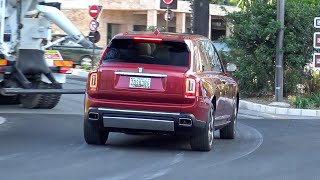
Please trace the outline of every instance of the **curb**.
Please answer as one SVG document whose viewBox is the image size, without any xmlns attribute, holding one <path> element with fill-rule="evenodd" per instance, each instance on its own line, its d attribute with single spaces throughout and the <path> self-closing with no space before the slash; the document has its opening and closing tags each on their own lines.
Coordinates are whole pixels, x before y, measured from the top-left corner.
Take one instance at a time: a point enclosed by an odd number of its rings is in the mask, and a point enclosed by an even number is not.
<svg viewBox="0 0 320 180">
<path fill-rule="evenodd" d="M 247 101 L 243 100 L 240 100 L 239 108 L 249 110 L 255 111 L 263 113 L 273 114 L 280 115 L 301 116 L 318 117 L 320 118 L 320 110 L 303 109 L 287 108 L 273 106 L 265 105 L 260 104 Z"/>
</svg>

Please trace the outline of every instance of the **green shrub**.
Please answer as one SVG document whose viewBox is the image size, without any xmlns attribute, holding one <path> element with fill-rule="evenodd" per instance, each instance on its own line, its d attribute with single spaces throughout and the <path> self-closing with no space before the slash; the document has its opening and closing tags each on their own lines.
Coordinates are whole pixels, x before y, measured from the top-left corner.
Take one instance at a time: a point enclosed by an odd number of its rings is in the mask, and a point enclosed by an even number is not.
<svg viewBox="0 0 320 180">
<path fill-rule="evenodd" d="M 310 96 L 310 98 L 312 102 L 316 108 L 320 108 L 320 94 L 312 93 Z"/>
<path fill-rule="evenodd" d="M 288 97 L 288 99 L 291 105 L 292 105 L 296 108 L 306 109 L 319 108 L 320 108 L 320 93 L 312 93 L 309 95 L 291 96 Z"/>
<path fill-rule="evenodd" d="M 309 98 L 301 96 L 297 96 L 296 100 L 294 104 L 296 108 L 304 109 L 311 108 L 313 106 L 312 102 Z"/>
<path fill-rule="evenodd" d="M 231 13 L 226 16 L 226 19 L 233 24 L 232 33 L 230 37 L 225 40 L 231 50 L 227 57 L 227 61 L 235 63 L 238 67 L 238 71 L 233 74 L 238 81 L 242 95 L 251 96 L 257 96 L 274 94 L 275 66 L 276 44 L 276 37 L 281 25 L 276 19 L 276 0 L 269 4 L 256 1 L 255 5 L 239 12 Z M 313 34 L 316 30 L 313 26 L 313 20 L 319 13 L 320 6 L 315 6 L 305 5 L 300 2 L 288 2 L 286 5 L 285 30 L 284 49 L 283 47 L 284 55 L 284 94 L 288 95 L 296 93 L 296 84 L 304 84 L 308 79 L 304 72 L 304 67 L 306 63 L 312 59 L 313 49 Z M 301 100 L 302 105 L 305 100 Z M 311 92 L 317 89 L 313 88 Z"/>
</svg>

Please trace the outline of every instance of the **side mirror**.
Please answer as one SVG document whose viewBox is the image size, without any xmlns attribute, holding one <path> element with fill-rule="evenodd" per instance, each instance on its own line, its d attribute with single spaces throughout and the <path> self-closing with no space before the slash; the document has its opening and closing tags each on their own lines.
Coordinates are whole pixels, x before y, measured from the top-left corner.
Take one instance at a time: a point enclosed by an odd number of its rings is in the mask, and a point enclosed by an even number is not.
<svg viewBox="0 0 320 180">
<path fill-rule="evenodd" d="M 228 72 L 233 72 L 237 70 L 237 66 L 235 64 L 231 63 L 227 63 L 227 68 L 226 68 Z"/>
</svg>

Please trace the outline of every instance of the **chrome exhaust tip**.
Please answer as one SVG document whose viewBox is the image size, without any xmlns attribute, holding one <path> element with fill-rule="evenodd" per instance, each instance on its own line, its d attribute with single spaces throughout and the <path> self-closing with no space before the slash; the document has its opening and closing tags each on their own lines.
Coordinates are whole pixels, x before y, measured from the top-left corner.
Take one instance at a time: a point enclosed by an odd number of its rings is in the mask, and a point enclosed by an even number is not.
<svg viewBox="0 0 320 180">
<path fill-rule="evenodd" d="M 179 126 L 190 127 L 192 126 L 192 120 L 189 118 L 179 118 Z"/>
<path fill-rule="evenodd" d="M 99 113 L 93 112 L 89 112 L 88 115 L 88 119 L 90 120 L 94 120 L 95 121 L 99 120 Z"/>
</svg>

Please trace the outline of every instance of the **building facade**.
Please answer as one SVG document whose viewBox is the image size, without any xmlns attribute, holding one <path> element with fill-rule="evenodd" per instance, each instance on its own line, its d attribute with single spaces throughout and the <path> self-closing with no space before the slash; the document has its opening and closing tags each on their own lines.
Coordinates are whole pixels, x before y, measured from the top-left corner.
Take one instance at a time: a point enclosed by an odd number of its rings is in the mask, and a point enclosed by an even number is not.
<svg viewBox="0 0 320 180">
<path fill-rule="evenodd" d="M 160 3 L 162 0 L 97 0 L 62 0 L 62 10 L 71 21 L 85 34 L 89 34 L 89 23 L 92 19 L 88 13 L 88 6 L 95 4 L 102 5 L 103 8 L 97 20 L 98 20 L 100 24 L 99 31 L 101 35 L 101 40 L 98 44 L 104 47 L 110 39 L 116 34 L 131 31 L 143 31 L 152 29 L 154 27 L 161 29 L 166 26 L 166 22 L 164 19 L 164 15 L 165 9 L 160 9 Z M 208 19 L 209 27 L 209 36 L 212 40 L 216 40 L 222 36 L 228 36 L 230 33 L 230 28 L 223 18 L 227 12 L 232 12 L 240 10 L 237 7 L 212 4 L 210 6 L 210 18 Z M 192 14 L 191 12 L 190 3 L 187 1 L 178 0 L 177 5 L 177 9 L 173 9 L 174 17 L 168 24 L 168 32 L 174 32 L 183 33 L 191 31 L 191 18 Z M 53 32 L 60 32 L 62 31 L 55 27 Z"/>
</svg>

